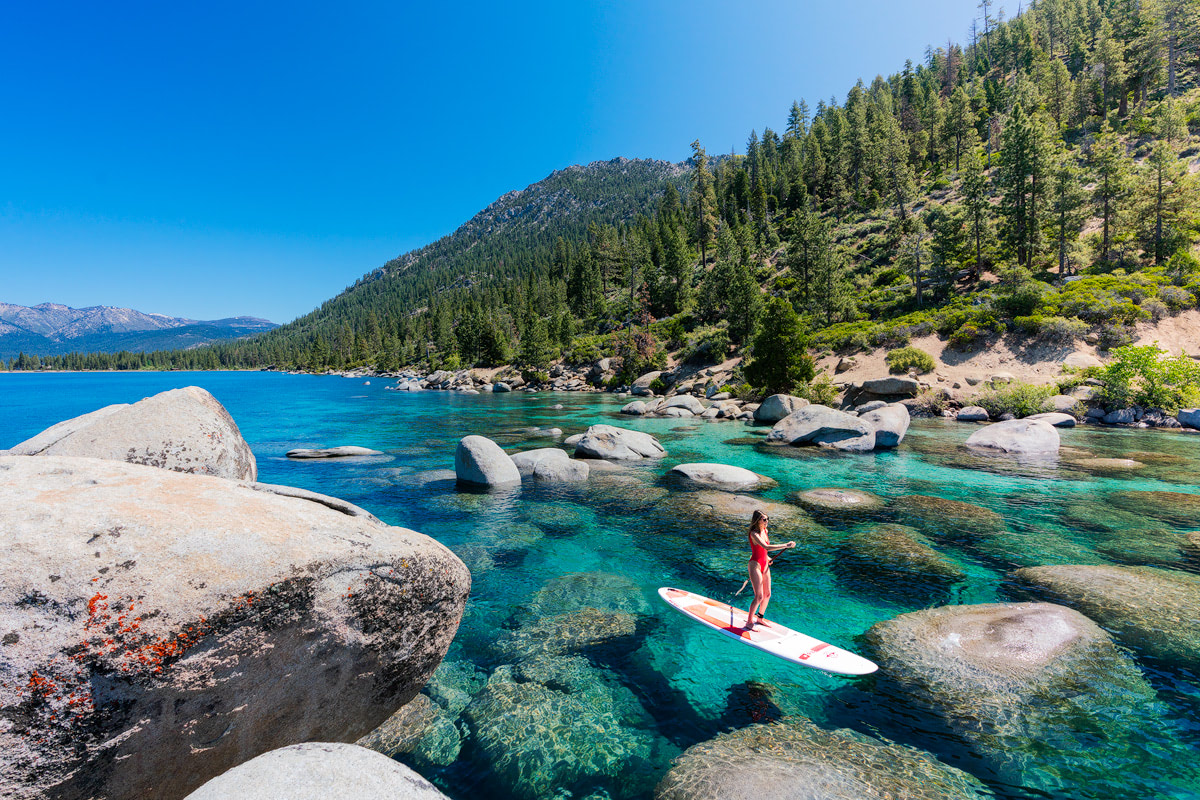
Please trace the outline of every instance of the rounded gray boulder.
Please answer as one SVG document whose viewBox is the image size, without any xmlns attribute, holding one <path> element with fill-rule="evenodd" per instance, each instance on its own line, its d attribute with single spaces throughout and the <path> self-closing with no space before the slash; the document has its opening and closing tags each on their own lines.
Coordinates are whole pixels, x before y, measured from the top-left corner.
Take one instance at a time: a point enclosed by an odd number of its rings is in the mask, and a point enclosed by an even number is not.
<svg viewBox="0 0 1200 800">
<path fill-rule="evenodd" d="M 359 446 L 338 446 L 329 448 L 307 449 L 294 449 L 287 452 L 287 457 L 294 459 L 328 459 L 385 455 L 382 451 Z"/>
<path fill-rule="evenodd" d="M 704 488 L 714 488 L 732 491 L 752 491 L 776 485 L 775 481 L 767 477 L 740 467 L 711 463 L 689 463 L 675 466 L 671 469 L 669 475 Z"/>
<path fill-rule="evenodd" d="M 765 441 L 769 444 L 783 444 L 796 446 L 813 445 L 854 452 L 865 452 L 875 449 L 876 435 L 874 427 L 855 416 L 821 405 L 810 405 L 792 413 L 775 424 Z"/>
<path fill-rule="evenodd" d="M 571 482 L 585 480 L 589 477 L 589 465 L 584 461 L 570 458 L 566 451 L 556 448 L 540 448 L 513 454 L 510 459 L 516 466 L 522 478 L 532 478 L 537 481 L 558 482 Z"/>
<path fill-rule="evenodd" d="M 798 410 L 809 405 L 809 401 L 804 398 L 783 394 L 775 394 L 767 398 L 754 412 L 754 418 L 756 422 L 767 424 L 773 424 L 779 421 Z"/>
<path fill-rule="evenodd" d="M 637 460 L 647 458 L 661 458 L 666 455 L 666 451 L 654 436 L 644 433 L 608 425 L 591 425 L 576 444 L 575 454 L 577 458 L 585 458 L 615 460 Z"/>
<path fill-rule="evenodd" d="M 413 770 L 382 754 L 353 744 L 308 742 L 265 753 L 214 778 L 187 796 L 186 800 L 324 800 L 337 797 L 359 800 L 443 800 L 447 796 Z"/>
<path fill-rule="evenodd" d="M 130 405 L 112 405 L 79 417 L 59 423 L 9 450 L 8 455 L 65 456 L 98 458 L 152 466 L 175 471 L 249 481 L 257 480 L 256 459 L 229 413 L 208 391 L 195 386 L 163 392 Z"/>
<path fill-rule="evenodd" d="M 356 740 L 416 694 L 437 666 L 455 635 L 471 583 L 463 563 L 433 539 L 337 507 L 338 501 L 316 495 L 294 497 L 225 480 L 100 459 L 0 457 L 0 525 L 7 545 L 0 552 L 0 673 L 0 714 L 15 722 L 0 728 L 0 784 L 23 796 L 135 798 L 186 795 L 206 780 L 268 750 L 305 741 Z"/>
<path fill-rule="evenodd" d="M 860 414 L 860 418 L 875 429 L 875 447 L 880 448 L 890 448 L 898 446 L 903 439 L 910 425 L 910 415 L 907 407 L 898 403 L 886 405 Z"/>
<path fill-rule="evenodd" d="M 988 425 L 972 433 L 964 443 L 967 448 L 987 450 L 1019 455 L 1053 455 L 1059 451 L 1060 439 L 1058 432 L 1052 425 L 1040 420 L 1014 419 Z"/>
<path fill-rule="evenodd" d="M 483 436 L 471 435 L 462 439 L 458 444 L 455 455 L 455 471 L 458 482 L 481 486 L 502 486 L 521 483 L 521 475 L 513 460 L 493 441 Z"/>
</svg>

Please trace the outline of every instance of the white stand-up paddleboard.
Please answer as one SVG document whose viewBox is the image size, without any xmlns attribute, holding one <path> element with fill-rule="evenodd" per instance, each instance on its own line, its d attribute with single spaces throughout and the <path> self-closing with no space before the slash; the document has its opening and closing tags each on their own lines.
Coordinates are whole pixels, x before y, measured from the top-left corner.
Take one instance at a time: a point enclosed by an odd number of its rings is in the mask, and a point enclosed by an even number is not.
<svg viewBox="0 0 1200 800">
<path fill-rule="evenodd" d="M 747 612 L 709 598 L 680 589 L 665 587 L 658 589 L 659 596 L 669 605 L 690 619 L 719 632 L 735 640 L 791 662 L 828 672 L 845 675 L 865 675 L 875 672 L 879 667 L 869 660 L 763 618 L 750 631 L 739 626 L 746 621 Z"/>
</svg>

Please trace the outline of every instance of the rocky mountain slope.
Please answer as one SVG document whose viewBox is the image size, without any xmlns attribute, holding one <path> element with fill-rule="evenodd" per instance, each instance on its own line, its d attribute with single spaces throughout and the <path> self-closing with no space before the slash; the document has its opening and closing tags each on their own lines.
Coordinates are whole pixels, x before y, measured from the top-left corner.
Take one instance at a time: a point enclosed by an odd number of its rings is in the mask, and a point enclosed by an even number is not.
<svg viewBox="0 0 1200 800">
<path fill-rule="evenodd" d="M 206 321 L 201 321 L 108 306 L 95 306 L 78 309 L 55 303 L 44 303 L 31 307 L 0 302 L 0 358 L 13 358 L 22 352 L 28 355 L 53 355 L 74 352 L 118 352 L 123 350 L 138 352 L 165 349 L 185 349 L 222 340 L 233 339 L 274 329 L 277 325 L 267 320 L 246 316 Z"/>
</svg>

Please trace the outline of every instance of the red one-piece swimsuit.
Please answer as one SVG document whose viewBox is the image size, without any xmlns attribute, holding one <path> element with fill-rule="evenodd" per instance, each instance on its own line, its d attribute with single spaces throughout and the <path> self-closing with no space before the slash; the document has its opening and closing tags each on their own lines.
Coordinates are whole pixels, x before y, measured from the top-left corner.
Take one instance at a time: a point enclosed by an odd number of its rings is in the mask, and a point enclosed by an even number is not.
<svg viewBox="0 0 1200 800">
<path fill-rule="evenodd" d="M 751 546 L 751 560 L 758 563 L 762 571 L 766 572 L 768 565 L 768 554 L 766 548 L 756 543 L 748 533 L 748 539 Z"/>
</svg>

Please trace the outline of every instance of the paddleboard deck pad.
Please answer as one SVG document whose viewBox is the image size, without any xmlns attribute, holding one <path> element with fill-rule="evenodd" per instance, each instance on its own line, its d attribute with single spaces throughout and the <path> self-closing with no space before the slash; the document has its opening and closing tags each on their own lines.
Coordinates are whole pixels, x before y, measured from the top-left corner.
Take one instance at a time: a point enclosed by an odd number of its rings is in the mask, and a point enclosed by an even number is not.
<svg viewBox="0 0 1200 800">
<path fill-rule="evenodd" d="M 750 630 L 741 627 L 747 616 L 746 611 L 688 591 L 664 586 L 658 590 L 660 597 L 669 605 L 690 619 L 738 641 L 790 662 L 832 673 L 846 675 L 865 675 L 877 671 L 877 665 L 866 659 L 761 617 Z"/>
</svg>

